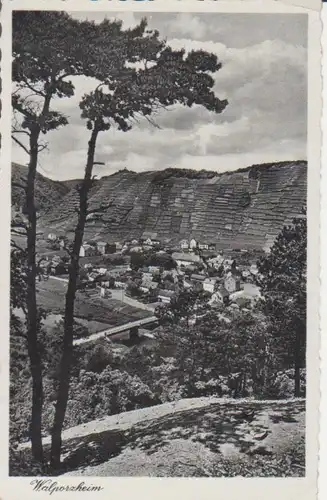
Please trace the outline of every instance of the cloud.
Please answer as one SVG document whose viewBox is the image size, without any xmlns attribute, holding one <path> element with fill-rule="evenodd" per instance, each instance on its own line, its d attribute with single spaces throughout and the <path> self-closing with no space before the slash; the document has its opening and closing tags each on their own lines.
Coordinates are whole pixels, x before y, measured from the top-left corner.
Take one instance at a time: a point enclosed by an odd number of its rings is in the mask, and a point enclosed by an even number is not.
<svg viewBox="0 0 327 500">
<path fill-rule="evenodd" d="M 228 24 L 224 26 L 219 16 L 205 17 L 191 14 L 165 15 L 156 13 L 150 17 L 150 27 L 163 28 L 160 32 L 175 33 L 167 41 L 173 48 L 202 49 L 215 53 L 222 62 L 222 69 L 214 75 L 215 81 L 214 89 L 219 99 L 228 98 L 229 104 L 222 114 L 215 114 L 198 105 L 190 109 L 177 105 L 157 115 L 155 119 L 161 130 L 155 129 L 144 120 L 127 134 L 114 130 L 100 134 L 97 149 L 97 161 L 104 161 L 107 165 L 97 169 L 98 175 L 107 175 L 125 167 L 138 171 L 171 167 L 220 170 L 226 167 L 233 169 L 253 163 L 279 160 L 306 159 L 307 52 L 303 18 L 297 17 L 299 25 L 292 18 L 279 16 L 275 24 L 270 20 L 270 30 L 266 36 L 259 28 L 261 40 L 254 37 L 250 29 L 250 20 L 243 15 L 236 18 L 228 17 Z M 61 111 L 69 117 L 70 125 L 47 135 L 49 150 L 40 156 L 40 167 L 54 178 L 81 177 L 85 163 L 89 133 L 80 117 L 79 101 L 82 94 L 93 89 L 96 82 L 81 76 L 73 79 L 76 90 L 74 98 L 54 101 L 53 108 Z M 245 37 L 243 45 L 223 43 L 210 38 L 211 25 L 215 20 L 218 32 L 234 34 L 233 26 L 238 26 Z M 121 17 L 129 27 L 139 21 L 138 14 L 121 13 L 113 17 Z M 26 157 L 14 145 L 13 160 L 26 163 Z M 280 39 L 267 39 L 267 35 L 277 36 L 277 26 L 283 26 Z M 95 13 L 91 16 L 97 15 L 97 23 L 103 18 L 103 13 Z M 261 18 L 266 26 L 268 17 L 256 17 L 256 24 Z M 289 37 L 285 36 L 289 26 Z M 256 43 L 248 44 L 256 38 Z"/>
</svg>

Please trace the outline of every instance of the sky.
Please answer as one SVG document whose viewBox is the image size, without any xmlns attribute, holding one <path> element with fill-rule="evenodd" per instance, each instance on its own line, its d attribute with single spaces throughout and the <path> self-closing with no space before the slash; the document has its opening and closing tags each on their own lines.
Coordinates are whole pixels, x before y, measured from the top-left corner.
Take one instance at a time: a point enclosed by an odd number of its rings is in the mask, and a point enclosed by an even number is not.
<svg viewBox="0 0 327 500">
<path fill-rule="evenodd" d="M 203 49 L 217 54 L 223 68 L 214 75 L 216 95 L 221 99 L 227 98 L 229 103 L 222 114 L 214 114 L 200 107 L 186 108 L 179 105 L 157 114 L 156 121 L 160 128 L 154 127 L 144 120 L 127 133 L 111 130 L 100 134 L 97 146 L 96 161 L 105 162 L 103 166 L 93 167 L 99 177 L 111 174 L 124 168 L 137 171 L 159 170 L 172 167 L 177 168 L 207 169 L 221 172 L 240 168 L 255 164 L 277 161 L 306 159 L 307 113 L 307 16 L 302 14 L 275 14 L 159 13 L 147 14 L 149 28 L 158 29 L 162 37 L 175 49 Z M 51 178 L 60 180 L 78 178 L 83 175 L 89 132 L 80 116 L 78 103 L 82 95 L 94 88 L 94 81 L 83 77 L 75 77 L 73 81 L 76 90 L 73 98 L 54 101 L 52 108 L 67 114 L 69 125 L 46 135 L 48 149 L 41 153 L 38 168 L 39 172 Z M 125 28 L 132 27 L 140 21 L 142 15 L 130 12 L 108 13 L 92 13 L 73 13 L 74 18 L 93 20 L 100 23 L 105 17 L 121 19 Z M 14 144 L 11 160 L 25 165 L 28 159 L 25 153 Z"/>
</svg>

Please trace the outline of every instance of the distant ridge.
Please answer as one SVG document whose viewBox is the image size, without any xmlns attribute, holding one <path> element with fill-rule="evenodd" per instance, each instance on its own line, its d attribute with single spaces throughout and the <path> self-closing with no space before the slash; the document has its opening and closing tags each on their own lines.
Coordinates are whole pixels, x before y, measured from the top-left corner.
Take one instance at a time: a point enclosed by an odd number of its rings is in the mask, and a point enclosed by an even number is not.
<svg viewBox="0 0 327 500">
<path fill-rule="evenodd" d="M 69 187 L 64 182 L 54 181 L 37 172 L 35 188 L 35 194 L 37 209 L 43 213 L 48 210 L 61 199 L 69 191 Z M 23 209 L 25 201 L 25 193 L 21 186 L 25 186 L 26 184 L 28 170 L 26 166 L 20 165 L 16 163 L 12 163 L 12 173 L 11 177 L 12 183 L 12 190 L 11 195 L 12 205 Z"/>
<path fill-rule="evenodd" d="M 307 189 L 307 161 L 287 161 L 251 166 L 235 171 L 221 173 L 214 171 L 197 171 L 186 169 L 170 169 L 137 173 L 125 169 L 96 181 L 90 194 L 90 209 L 114 199 L 116 206 L 105 213 L 102 221 L 89 223 L 86 232 L 86 238 L 104 239 L 110 241 L 141 237 L 144 232 L 151 233 L 156 237 L 176 244 L 183 238 L 193 238 L 206 243 L 215 243 L 218 248 L 263 248 L 270 245 L 283 226 L 299 214 L 306 203 Z M 42 176 L 38 183 L 42 188 L 40 195 L 45 190 L 44 182 L 50 181 L 48 190 L 51 195 L 51 205 L 40 209 L 40 228 L 49 229 L 59 233 L 72 233 L 76 222 L 75 208 L 78 198 L 77 192 L 74 188 L 79 181 L 57 182 L 51 181 Z"/>
</svg>

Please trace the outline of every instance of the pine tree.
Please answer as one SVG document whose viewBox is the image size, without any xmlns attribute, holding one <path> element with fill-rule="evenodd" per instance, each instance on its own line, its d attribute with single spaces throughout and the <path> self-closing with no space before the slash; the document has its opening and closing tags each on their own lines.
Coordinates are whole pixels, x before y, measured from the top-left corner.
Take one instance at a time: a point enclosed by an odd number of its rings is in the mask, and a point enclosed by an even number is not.
<svg viewBox="0 0 327 500">
<path fill-rule="evenodd" d="M 297 398 L 301 394 L 300 379 L 300 370 L 305 367 L 306 333 L 306 272 L 307 250 L 307 224 L 304 210 L 303 215 L 294 219 L 291 225 L 285 226 L 277 238 L 268 255 L 260 259 L 258 263 L 259 278 L 258 283 L 261 288 L 264 301 L 264 310 L 270 323 L 270 331 L 274 340 L 275 350 L 284 368 L 293 367 L 294 371 L 294 394 Z"/>
<path fill-rule="evenodd" d="M 104 211 L 114 208 L 117 214 L 115 221 L 122 224 L 129 214 L 120 212 L 118 200 L 111 200 L 106 204 L 91 210 L 88 204 L 88 197 L 93 181 L 93 167 L 95 163 L 96 144 L 99 134 L 113 128 L 127 133 L 142 117 L 155 126 L 154 116 L 157 112 L 178 103 L 190 107 L 196 104 L 216 113 L 222 112 L 228 103 L 217 98 L 213 90 L 214 82 L 213 74 L 222 67 L 216 55 L 200 50 L 187 53 L 183 50 L 175 51 L 170 48 L 165 41 L 160 39 L 158 31 L 148 31 L 146 19 L 133 29 L 122 32 L 121 27 L 106 20 L 99 29 L 100 45 L 105 47 L 107 39 L 115 47 L 110 52 L 116 63 L 115 67 L 108 63 L 105 48 L 103 57 L 95 68 L 94 76 L 98 79 L 99 83 L 93 91 L 83 97 L 80 106 L 82 111 L 81 115 L 86 121 L 86 125 L 90 133 L 84 177 L 79 187 L 79 198 L 78 217 L 71 256 L 68 287 L 66 296 L 64 345 L 52 438 L 51 460 L 53 468 L 60 467 L 61 435 L 68 400 L 70 371 L 73 348 L 73 327 L 76 286 L 79 268 L 79 253 L 83 240 L 86 221 L 99 220 Z"/>
</svg>

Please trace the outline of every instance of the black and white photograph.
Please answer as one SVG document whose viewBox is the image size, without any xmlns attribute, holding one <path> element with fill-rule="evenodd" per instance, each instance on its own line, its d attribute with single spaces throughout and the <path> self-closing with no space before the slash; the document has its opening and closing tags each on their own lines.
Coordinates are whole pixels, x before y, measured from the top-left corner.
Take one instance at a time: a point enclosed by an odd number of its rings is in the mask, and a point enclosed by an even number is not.
<svg viewBox="0 0 327 500">
<path fill-rule="evenodd" d="M 308 263 L 308 181 L 317 165 L 308 158 L 308 89 L 309 15 L 302 12 L 141 12 L 133 8 L 114 11 L 13 10 L 12 14 L 10 295 L 9 476 L 54 477 L 59 481 L 71 476 L 193 478 L 306 478 L 308 347 L 318 333 L 308 325 Z"/>
</svg>

